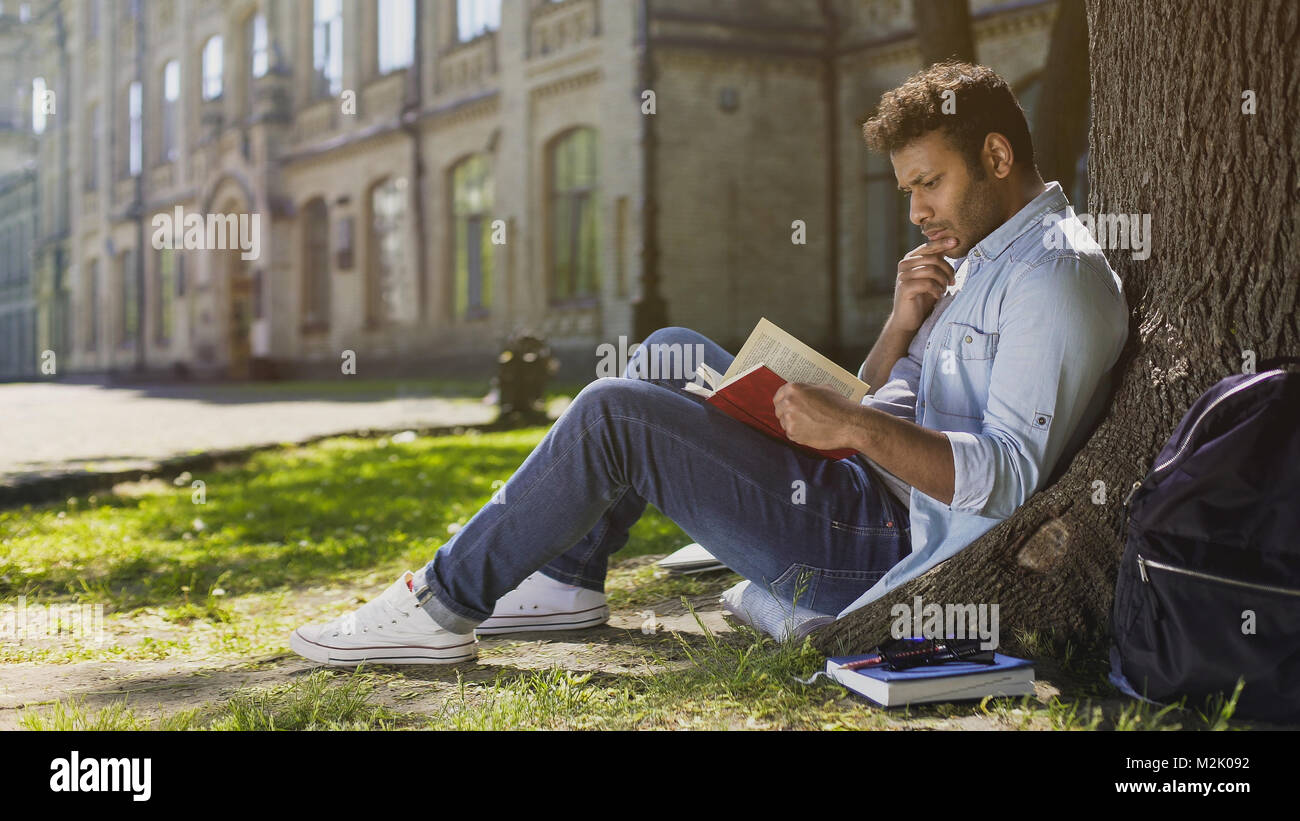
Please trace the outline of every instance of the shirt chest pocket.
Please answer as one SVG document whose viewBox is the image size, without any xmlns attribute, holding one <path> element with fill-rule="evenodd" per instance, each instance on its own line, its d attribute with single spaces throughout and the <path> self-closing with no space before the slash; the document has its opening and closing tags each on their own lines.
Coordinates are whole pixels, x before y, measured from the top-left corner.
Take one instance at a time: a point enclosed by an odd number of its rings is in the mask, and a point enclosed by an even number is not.
<svg viewBox="0 0 1300 821">
<path fill-rule="evenodd" d="M 969 419 L 981 419 L 984 413 L 993 363 L 997 348 L 999 334 L 982 331 L 970 324 L 951 322 L 946 324 L 930 383 L 930 403 L 935 411 L 951 416 Z"/>
</svg>

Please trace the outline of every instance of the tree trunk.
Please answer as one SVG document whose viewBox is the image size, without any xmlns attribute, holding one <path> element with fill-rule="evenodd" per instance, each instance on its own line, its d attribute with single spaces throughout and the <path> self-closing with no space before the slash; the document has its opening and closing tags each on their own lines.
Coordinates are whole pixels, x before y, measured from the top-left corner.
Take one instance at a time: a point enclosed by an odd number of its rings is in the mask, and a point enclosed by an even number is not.
<svg viewBox="0 0 1300 821">
<path fill-rule="evenodd" d="M 952 57 L 971 63 L 976 62 L 973 36 L 971 27 L 968 0 L 916 0 L 913 4 L 913 18 L 923 67 Z"/>
<path fill-rule="evenodd" d="M 1074 189 L 1076 161 L 1087 141 L 1088 118 L 1089 114 L 1088 35 L 1086 15 L 1083 0 L 1058 0 L 1057 14 L 1052 30 L 1048 56 L 1043 72 L 1033 125 L 1035 160 L 1044 180 L 1057 180 L 1067 194 Z"/>
<path fill-rule="evenodd" d="M 1088 643 L 1107 634 L 1122 540 L 1123 499 L 1130 484 L 1140 478 L 1193 399 L 1224 376 L 1242 372 L 1244 350 L 1260 358 L 1300 351 L 1297 316 L 1300 164 L 1297 123 L 1300 85 L 1296 43 L 1300 28 L 1300 4 L 1285 2 L 1227 4 L 1212 0 L 1149 2 L 1087 0 L 1093 117 L 1090 134 L 1091 213 L 1151 213 L 1153 242 L 1150 259 L 1136 261 L 1128 251 L 1105 252 L 1122 280 L 1131 313 L 1130 339 L 1116 366 L 1116 388 L 1109 411 L 1062 477 L 958 555 L 888 595 L 813 634 L 814 645 L 826 653 L 861 652 L 890 637 L 890 606 L 921 596 L 925 603 L 997 603 L 1004 648 L 1015 652 L 1020 629 Z M 1252 91 L 1257 113 L 1243 113 L 1243 92 Z M 1105 503 L 1093 503 L 1096 481 L 1105 482 Z"/>
</svg>

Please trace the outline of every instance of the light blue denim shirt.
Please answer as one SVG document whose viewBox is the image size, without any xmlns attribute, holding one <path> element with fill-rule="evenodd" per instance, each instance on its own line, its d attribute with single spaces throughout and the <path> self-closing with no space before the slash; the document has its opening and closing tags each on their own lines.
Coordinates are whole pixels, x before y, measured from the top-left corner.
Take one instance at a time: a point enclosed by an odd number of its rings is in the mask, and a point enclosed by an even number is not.
<svg viewBox="0 0 1300 821">
<path fill-rule="evenodd" d="M 1110 391 L 1110 372 L 1128 336 L 1128 311 L 1119 278 L 1066 199 L 1058 182 L 1053 181 L 1032 201 L 976 245 L 956 269 L 956 281 L 914 336 L 907 355 L 895 364 L 888 381 L 862 403 L 944 433 L 951 444 L 955 471 L 955 494 L 949 505 L 911 488 L 909 500 L 913 552 L 838 616 L 863 606 L 949 558 L 1007 517 L 1047 483 L 1066 455 L 1078 449 L 1102 414 Z"/>
</svg>

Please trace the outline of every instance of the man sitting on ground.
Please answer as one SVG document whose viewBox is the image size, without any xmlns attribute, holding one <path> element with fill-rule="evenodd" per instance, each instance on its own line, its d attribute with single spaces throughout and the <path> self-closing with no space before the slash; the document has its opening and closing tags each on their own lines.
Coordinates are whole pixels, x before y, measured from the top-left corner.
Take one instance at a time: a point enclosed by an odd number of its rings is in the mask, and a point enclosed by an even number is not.
<svg viewBox="0 0 1300 821">
<path fill-rule="evenodd" d="M 1020 507 L 1086 437 L 1109 395 L 1108 375 L 1127 337 L 1128 314 L 1120 282 L 1054 182 L 1045 184 L 1037 171 L 1025 116 L 1005 81 L 987 67 L 948 62 L 929 67 L 885 95 L 863 132 L 869 147 L 889 154 L 900 189 L 910 197 L 910 218 L 928 238 L 898 264 L 893 310 L 859 374 L 878 389 L 857 405 L 826 388 L 787 383 L 772 398 L 789 438 L 820 449 L 853 448 L 860 455 L 836 461 L 815 458 L 739 423 L 682 389 L 682 379 L 640 379 L 655 343 L 703 345 L 705 363 L 724 373 L 733 357 L 711 340 L 681 327 L 657 330 L 638 351 L 623 378 L 604 377 L 586 386 L 501 490 L 501 504 L 488 503 L 415 574 L 404 573 L 386 592 L 347 616 L 291 634 L 292 649 L 318 663 L 451 663 L 475 658 L 475 634 L 589 627 L 609 619 L 603 587 L 608 561 L 650 501 L 748 582 L 727 600 L 736 618 L 776 634 L 772 614 L 823 617 L 865 604 L 952 555 Z M 801 480 L 807 493 L 792 499 L 794 481 Z"/>
</svg>

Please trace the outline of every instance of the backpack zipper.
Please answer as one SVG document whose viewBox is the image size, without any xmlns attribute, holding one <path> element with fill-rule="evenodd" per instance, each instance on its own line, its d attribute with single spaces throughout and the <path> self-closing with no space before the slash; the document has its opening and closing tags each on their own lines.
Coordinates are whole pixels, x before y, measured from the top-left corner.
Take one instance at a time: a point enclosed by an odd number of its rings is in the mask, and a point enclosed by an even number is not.
<svg viewBox="0 0 1300 821">
<path fill-rule="evenodd" d="M 1189 576 L 1236 586 L 1293 596 L 1300 596 L 1300 590 L 1272 586 L 1240 581 L 1171 565 L 1146 559 L 1137 553 L 1137 560 L 1142 581 L 1149 584 L 1149 577 L 1147 571 L 1148 566 L 1158 569 Z"/>
<path fill-rule="evenodd" d="M 1239 392 L 1248 388 L 1265 379 L 1280 375 L 1281 371 L 1268 371 L 1240 384 L 1219 396 L 1204 409 L 1188 430 L 1175 454 L 1163 463 L 1154 468 L 1148 478 L 1152 478 L 1177 461 L 1193 438 L 1196 429 L 1209 413 L 1222 402 Z"/>
</svg>

